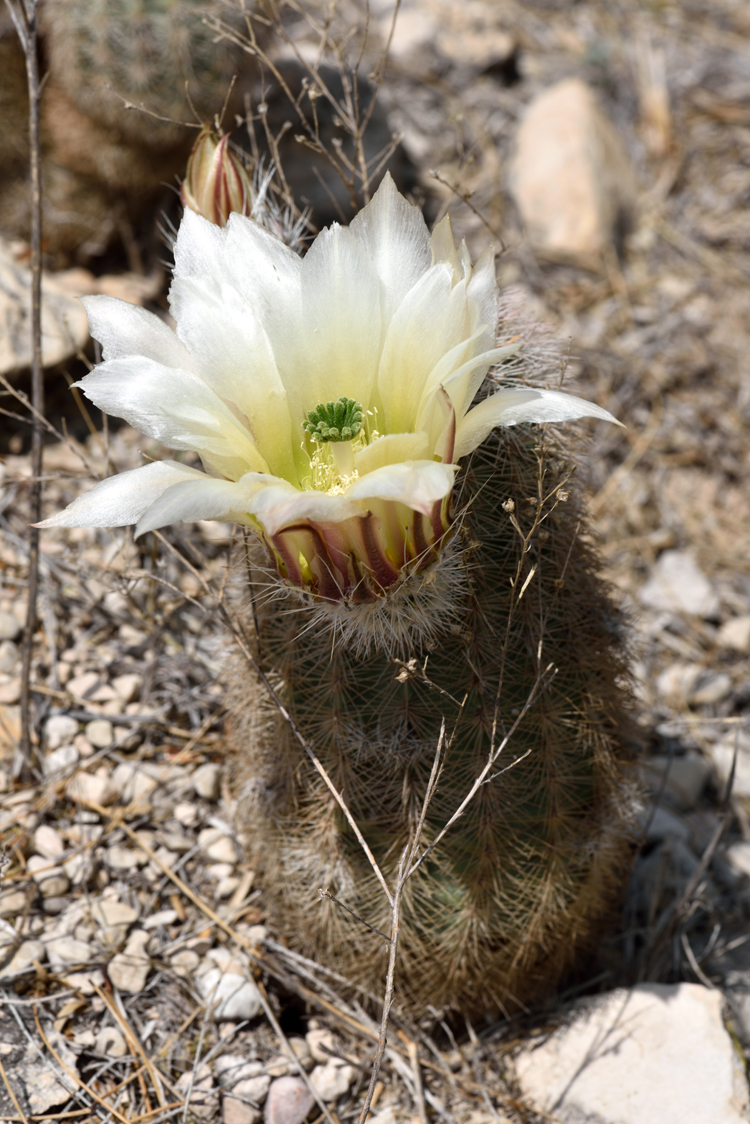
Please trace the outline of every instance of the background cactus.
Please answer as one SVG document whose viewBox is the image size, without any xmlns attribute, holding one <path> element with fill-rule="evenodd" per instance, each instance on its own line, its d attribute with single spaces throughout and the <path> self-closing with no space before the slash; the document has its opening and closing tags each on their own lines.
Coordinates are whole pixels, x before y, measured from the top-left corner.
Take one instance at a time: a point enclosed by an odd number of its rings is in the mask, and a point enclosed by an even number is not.
<svg viewBox="0 0 750 1124">
<path fill-rule="evenodd" d="M 508 1011 L 548 990 L 578 955 L 616 898 L 628 852 L 629 787 L 626 777 L 629 738 L 622 621 L 597 574 L 597 558 L 585 528 L 580 498 L 548 501 L 549 516 L 534 536 L 521 571 L 539 567 L 514 612 L 512 587 L 523 545 L 502 503 L 512 497 L 522 530 L 534 520 L 542 463 L 545 496 L 566 481 L 570 433 L 546 435 L 528 429 L 498 431 L 471 456 L 456 496 L 468 496 L 459 531 L 468 588 L 458 621 L 447 623 L 429 655 L 428 678 L 465 708 L 416 679 L 396 680 L 397 666 L 383 653 L 360 658 L 332 644 L 330 634 L 308 629 L 309 618 L 296 601 L 264 603 L 269 592 L 258 570 L 253 590 L 262 664 L 348 805 L 392 885 L 403 848 L 417 820 L 443 716 L 457 730 L 424 831 L 428 842 L 451 816 L 487 759 L 496 688 L 501 681 L 501 725 L 509 726 L 525 702 L 540 670 L 552 661 L 559 670 L 551 684 L 523 719 L 498 765 L 518 764 L 481 788 L 466 812 L 407 886 L 401 931 L 399 986 L 413 1013 L 431 1007 Z M 387 957 L 386 943 L 317 891 L 323 887 L 382 932 L 390 932 L 390 908 L 352 832 L 315 770 L 243 661 L 234 668 L 232 732 L 251 839 L 251 860 L 262 875 L 273 922 L 296 946 L 371 990 L 381 991 Z"/>
<path fill-rule="evenodd" d="M 235 73 L 252 80 L 254 71 L 247 55 L 233 43 L 219 42 L 202 20 L 213 15 L 226 22 L 241 19 L 237 11 L 216 0 L 85 0 L 39 0 L 42 60 L 47 74 L 42 102 L 42 149 L 45 249 L 56 265 L 67 265 L 71 255 L 84 261 L 102 254 L 122 233 L 134 268 L 133 248 L 148 258 L 162 255 L 156 227 L 157 216 L 177 197 L 169 188 L 183 173 L 197 131 L 178 123 L 195 121 L 192 107 L 209 118 L 221 112 Z M 11 22 L 0 17 L 0 55 L 4 76 L 0 99 L 0 150 L 5 174 L 0 193 L 0 232 L 12 238 L 29 236 L 27 165 L 27 95 L 23 55 Z M 239 83 L 226 119 L 233 125 L 233 112 L 243 107 Z M 124 99 L 151 112 L 125 108 Z"/>
<path fill-rule="evenodd" d="M 102 125 L 113 129 L 128 143 L 155 148 L 192 146 L 194 138 L 184 128 L 135 111 L 124 112 L 122 98 L 136 105 L 145 104 L 150 111 L 177 122 L 194 120 L 188 98 L 192 100 L 198 112 L 210 117 L 220 111 L 243 53 L 226 40 L 216 41 L 216 34 L 202 20 L 215 16 L 225 23 L 244 23 L 236 9 L 214 0 L 43 0 L 43 23 L 51 71 L 59 84 L 82 113 Z"/>
</svg>

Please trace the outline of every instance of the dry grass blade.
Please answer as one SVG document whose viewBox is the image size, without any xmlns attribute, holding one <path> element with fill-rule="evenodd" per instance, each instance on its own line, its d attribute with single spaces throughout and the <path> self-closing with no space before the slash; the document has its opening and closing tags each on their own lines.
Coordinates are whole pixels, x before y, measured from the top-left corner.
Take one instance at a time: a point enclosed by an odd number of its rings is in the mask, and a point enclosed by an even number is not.
<svg viewBox="0 0 750 1124">
<path fill-rule="evenodd" d="M 24 1124 L 28 1124 L 28 1118 L 23 1112 L 18 1101 L 16 1094 L 8 1078 L 4 1066 L 0 1060 L 0 1075 L 16 1110 L 19 1115 L 18 1117 Z"/>
<path fill-rule="evenodd" d="M 40 1022 L 36 1006 L 34 1006 L 33 1011 L 37 1031 L 44 1045 L 57 1063 L 78 1088 L 82 1090 L 103 1108 L 122 1124 L 132 1124 L 128 1119 L 111 1106 L 88 1086 L 61 1058 L 49 1041 Z"/>
</svg>

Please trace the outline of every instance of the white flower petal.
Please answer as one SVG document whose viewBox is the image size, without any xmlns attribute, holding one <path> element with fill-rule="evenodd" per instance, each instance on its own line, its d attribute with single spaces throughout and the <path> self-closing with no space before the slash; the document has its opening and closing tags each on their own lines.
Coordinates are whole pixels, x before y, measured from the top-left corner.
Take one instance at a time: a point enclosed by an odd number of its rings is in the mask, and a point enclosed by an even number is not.
<svg viewBox="0 0 750 1124">
<path fill-rule="evenodd" d="M 388 172 L 371 201 L 353 219 L 348 229 L 363 246 L 380 279 L 382 315 L 385 327 L 407 293 L 431 265 L 430 235 L 421 211 L 410 203 L 398 192 L 391 176 Z"/>
<path fill-rule="evenodd" d="M 176 484 L 187 481 L 193 484 L 206 479 L 206 474 L 173 461 L 157 461 L 135 469 L 124 472 L 100 482 L 90 491 L 79 497 L 61 512 L 39 523 L 38 527 L 77 527 L 81 526 L 108 527 L 124 526 L 136 523 L 143 513 L 168 489 Z"/>
<path fill-rule="evenodd" d="M 301 258 L 278 239 L 247 217 L 234 213 L 230 215 L 227 229 L 226 260 L 223 272 L 211 274 L 216 280 L 225 281 L 234 286 L 259 318 L 270 342 L 278 367 L 288 372 L 293 371 L 300 348 L 298 340 L 302 327 L 300 284 L 303 264 Z"/>
<path fill-rule="evenodd" d="M 388 433 L 410 432 L 414 430 L 429 374 L 443 355 L 462 341 L 465 313 L 458 303 L 451 301 L 451 268 L 443 263 L 432 267 L 409 292 L 396 311 L 388 328 L 378 374 L 378 427 Z"/>
<path fill-rule="evenodd" d="M 433 265 L 441 262 L 449 265 L 452 271 L 452 281 L 453 285 L 464 279 L 463 269 L 457 253 L 451 223 L 450 216 L 446 214 L 442 220 L 435 226 L 431 238 L 431 252 Z"/>
<path fill-rule="evenodd" d="M 498 302 L 499 294 L 496 277 L 496 268 L 495 264 L 496 254 L 494 247 L 487 247 L 480 256 L 471 273 L 466 292 L 468 301 L 477 326 L 485 323 L 487 330 L 487 340 L 486 347 L 490 348 L 495 341 L 498 318 Z"/>
<path fill-rule="evenodd" d="M 91 335 L 102 344 L 104 361 L 136 355 L 153 360 L 169 367 L 191 369 L 192 365 L 189 354 L 172 329 L 156 315 L 128 302 L 104 294 L 81 298 L 88 317 Z"/>
<path fill-rule="evenodd" d="M 523 423 L 536 423 L 559 422 L 590 416 L 621 425 L 609 412 L 595 404 L 559 391 L 503 388 L 490 396 L 468 413 L 458 425 L 454 455 L 455 461 L 475 449 L 488 435 L 495 426 L 510 426 Z"/>
<path fill-rule="evenodd" d="M 215 479 L 199 473 L 200 479 L 173 484 L 139 517 L 134 537 L 177 521 L 191 522 L 214 519 L 247 524 L 248 509 L 253 493 L 238 483 Z"/>
<path fill-rule="evenodd" d="M 355 466 L 360 478 L 382 467 L 404 461 L 427 460 L 432 452 L 426 431 L 410 434 L 389 434 L 364 447 L 355 454 Z"/>
<path fill-rule="evenodd" d="M 218 396 L 194 373 L 164 366 L 149 359 L 131 357 L 109 361 L 99 366 L 79 383 L 87 397 L 106 412 L 125 419 L 130 424 L 169 447 L 177 449 L 189 449 L 240 460 L 240 473 L 248 470 L 267 471 L 268 467 L 255 447 L 247 430 Z"/>
<path fill-rule="evenodd" d="M 485 352 L 466 362 L 442 383 L 452 400 L 458 416 L 462 417 L 468 410 L 490 367 L 516 354 L 521 346 L 521 340 Z"/>
<path fill-rule="evenodd" d="M 279 375 L 269 342 L 255 314 L 235 288 L 212 279 L 178 278 L 173 283 L 170 296 L 171 307 L 178 323 L 178 335 L 187 347 L 204 381 L 226 402 L 231 402 L 247 418 L 254 440 L 270 471 L 296 482 L 297 474 L 292 443 L 292 430 L 286 391 Z"/>
<path fill-rule="evenodd" d="M 371 499 L 381 499 L 400 503 L 429 516 L 435 503 L 445 497 L 452 489 L 457 466 L 430 460 L 423 460 L 387 465 L 356 480 L 347 491 L 346 496 L 361 502 Z"/>
<path fill-rule="evenodd" d="M 290 396 L 295 392 L 301 409 L 298 425 L 317 404 L 334 400 L 343 395 L 353 398 L 364 405 L 369 403 L 377 372 L 381 341 L 380 290 L 378 277 L 363 245 L 346 229 L 335 224 L 318 236 L 302 262 L 301 291 L 304 331 L 299 341 L 293 369 L 282 371 Z M 297 420 L 292 407 L 292 421 Z"/>
<path fill-rule="evenodd" d="M 225 276 L 225 248 L 227 237 L 227 230 L 216 225 L 189 209 L 185 209 L 173 250 L 175 263 L 173 273 L 174 277 L 197 276 L 206 276 L 221 277 Z"/>
<path fill-rule="evenodd" d="M 310 520 L 317 522 L 340 522 L 349 517 L 362 514 L 362 508 L 347 495 L 333 495 L 313 490 L 299 491 L 283 481 L 267 478 L 266 486 L 257 492 L 250 503 L 249 510 L 256 518 L 268 535 L 273 536 L 283 527 Z"/>
</svg>

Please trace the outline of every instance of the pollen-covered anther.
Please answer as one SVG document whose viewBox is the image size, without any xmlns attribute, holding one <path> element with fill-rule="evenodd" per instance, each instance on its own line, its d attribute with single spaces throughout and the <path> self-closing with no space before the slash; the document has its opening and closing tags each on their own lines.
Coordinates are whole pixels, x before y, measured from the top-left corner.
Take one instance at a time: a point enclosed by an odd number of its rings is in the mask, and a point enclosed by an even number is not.
<svg viewBox="0 0 750 1124">
<path fill-rule="evenodd" d="M 313 440 L 320 442 L 331 442 L 352 441 L 362 430 L 363 412 L 362 406 L 354 399 L 342 396 L 334 402 L 320 403 L 307 415 L 307 421 L 302 425 Z"/>
</svg>

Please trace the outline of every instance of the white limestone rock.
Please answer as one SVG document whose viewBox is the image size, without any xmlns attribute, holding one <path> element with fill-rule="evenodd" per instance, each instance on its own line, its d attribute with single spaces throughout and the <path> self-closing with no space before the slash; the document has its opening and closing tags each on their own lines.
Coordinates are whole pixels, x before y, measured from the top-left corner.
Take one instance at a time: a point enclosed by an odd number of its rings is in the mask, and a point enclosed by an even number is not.
<svg viewBox="0 0 750 1124">
<path fill-rule="evenodd" d="M 579 79 L 572 77 L 543 90 L 530 104 L 518 130 L 515 155 L 511 166 L 510 187 L 531 240 L 541 253 L 550 258 L 586 262 L 598 258 L 621 238 L 631 221 L 636 195 L 634 176 L 624 145 L 614 126 L 602 111 L 592 90 Z"/>
<path fill-rule="evenodd" d="M 714 588 L 690 554 L 676 550 L 666 550 L 659 556 L 651 577 L 639 591 L 639 599 L 644 606 L 659 612 L 683 613 L 709 620 L 718 618 L 720 611 L 720 603 Z"/>
<path fill-rule="evenodd" d="M 722 993 L 691 984 L 670 985 L 642 984 L 630 989 L 619 989 L 581 1004 L 576 1018 L 538 1045 L 526 1045 L 516 1059 L 516 1073 L 523 1095 L 534 1108 L 566 1124 L 712 1124 L 747 1124 L 748 1091 L 742 1062 L 722 1021 Z"/>
</svg>

